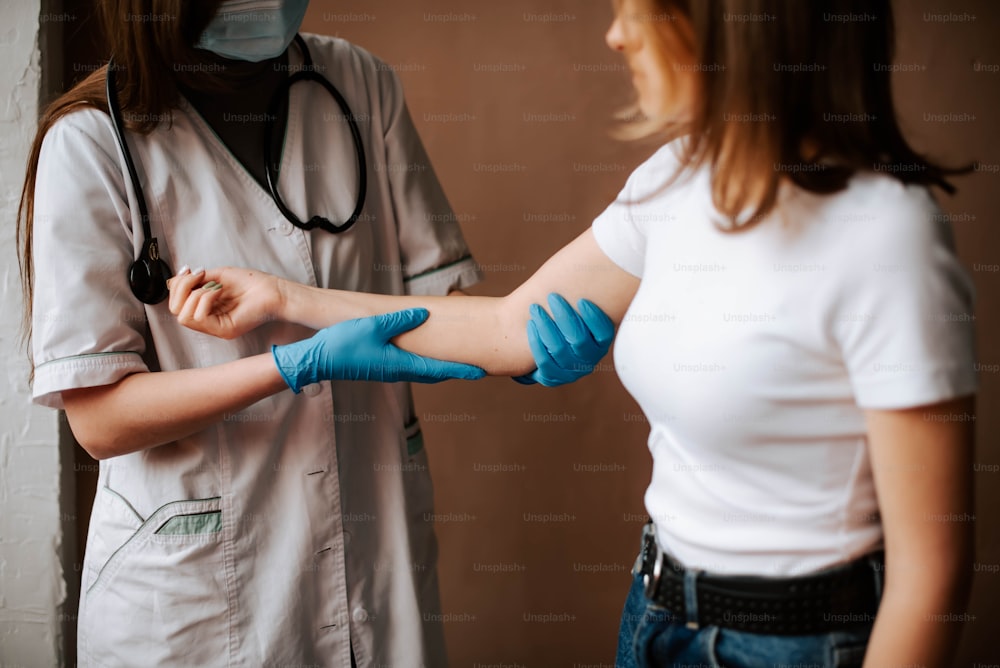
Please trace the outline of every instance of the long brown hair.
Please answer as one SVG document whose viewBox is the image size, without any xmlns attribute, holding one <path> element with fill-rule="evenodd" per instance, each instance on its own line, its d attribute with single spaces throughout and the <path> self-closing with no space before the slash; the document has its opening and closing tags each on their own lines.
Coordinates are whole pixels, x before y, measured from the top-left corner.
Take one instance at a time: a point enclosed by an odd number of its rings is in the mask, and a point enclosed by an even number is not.
<svg viewBox="0 0 1000 668">
<path fill-rule="evenodd" d="M 898 126 L 890 82 L 895 46 L 891 0 L 638 0 L 655 41 L 658 34 L 666 62 L 678 42 L 691 45 L 699 88 L 689 120 L 655 124 L 639 122 L 633 135 L 656 136 L 662 141 L 684 137 L 680 170 L 669 180 L 667 187 L 683 174 L 706 165 L 711 167 L 713 205 L 733 223 L 725 231 L 744 231 L 759 223 L 775 205 L 780 183 L 785 179 L 812 193 L 829 194 L 844 190 L 853 174 L 866 171 L 886 172 L 906 184 L 937 185 L 951 194 L 954 190 L 945 177 L 969 171 L 968 167 L 951 169 L 936 165 L 910 147 Z M 688 21 L 683 31 L 678 27 L 678 18 Z"/>
<path fill-rule="evenodd" d="M 221 4 L 220 0 L 104 0 L 99 3 L 98 14 L 110 55 L 114 62 L 120 104 L 127 129 L 142 134 L 150 133 L 177 106 L 179 99 L 178 82 L 190 85 L 196 80 L 200 87 L 226 88 L 225 81 L 194 66 L 199 60 L 193 46 Z M 32 232 L 34 221 L 34 192 L 40 151 L 45 134 L 60 119 L 73 111 L 90 107 L 107 112 L 105 88 L 107 68 L 106 64 L 90 74 L 50 104 L 42 113 L 30 151 L 17 216 L 17 240 L 24 307 L 23 338 L 30 346 L 33 288 Z"/>
</svg>

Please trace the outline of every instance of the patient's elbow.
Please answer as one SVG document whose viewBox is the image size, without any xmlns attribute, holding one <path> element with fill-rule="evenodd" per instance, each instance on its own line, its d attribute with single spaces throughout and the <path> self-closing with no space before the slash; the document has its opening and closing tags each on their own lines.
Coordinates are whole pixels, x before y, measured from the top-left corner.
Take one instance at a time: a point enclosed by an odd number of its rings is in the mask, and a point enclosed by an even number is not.
<svg viewBox="0 0 1000 668">
<path fill-rule="evenodd" d="M 497 313 L 498 320 L 497 327 L 503 340 L 497 343 L 503 348 L 497 351 L 498 365 L 503 371 L 497 374 L 494 370 L 487 369 L 492 375 L 509 375 L 514 377 L 530 373 L 536 369 L 537 365 L 528 342 L 527 325 L 530 318 L 529 306 L 516 297 L 516 292 L 501 299 L 501 303 Z"/>
</svg>

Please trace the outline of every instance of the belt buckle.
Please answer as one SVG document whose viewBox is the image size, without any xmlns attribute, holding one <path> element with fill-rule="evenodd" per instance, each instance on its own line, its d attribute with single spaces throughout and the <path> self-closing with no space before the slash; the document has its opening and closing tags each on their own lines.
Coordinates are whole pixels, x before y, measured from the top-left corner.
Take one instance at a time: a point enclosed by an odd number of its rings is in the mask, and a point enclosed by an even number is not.
<svg viewBox="0 0 1000 668">
<path fill-rule="evenodd" d="M 658 588 L 662 572 L 664 556 L 655 539 L 655 530 L 651 522 L 643 528 L 643 544 L 641 553 L 644 594 L 647 599 L 652 600 Z"/>
<path fill-rule="evenodd" d="M 658 588 L 661 577 L 663 558 L 663 552 L 658 552 L 652 567 L 652 573 L 643 573 L 644 593 L 647 599 L 652 600 Z"/>
</svg>

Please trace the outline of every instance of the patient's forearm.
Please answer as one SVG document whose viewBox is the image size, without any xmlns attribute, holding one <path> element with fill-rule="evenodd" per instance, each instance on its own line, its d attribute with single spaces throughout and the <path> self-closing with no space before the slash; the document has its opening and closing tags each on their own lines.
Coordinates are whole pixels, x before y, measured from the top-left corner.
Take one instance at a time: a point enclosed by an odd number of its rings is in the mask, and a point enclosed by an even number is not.
<svg viewBox="0 0 1000 668">
<path fill-rule="evenodd" d="M 619 268 L 599 249 L 591 231 L 587 230 L 546 262 L 531 278 L 509 295 L 503 298 L 458 296 L 442 297 L 414 297 L 379 295 L 315 288 L 282 282 L 283 306 L 277 317 L 318 329 L 346 320 L 417 307 L 427 307 L 431 315 L 427 322 L 394 340 L 400 347 L 424 356 L 476 365 L 494 375 L 520 375 L 534 370 L 535 364 L 528 346 L 526 328 L 532 303 L 546 305 L 548 293 L 559 293 L 575 306 L 581 297 L 592 301 L 616 323 L 620 323 L 639 286 L 639 279 Z"/>
<path fill-rule="evenodd" d="M 285 306 L 280 318 L 318 329 L 346 320 L 417 307 L 427 308 L 431 315 L 422 326 L 393 339 L 400 348 L 425 356 L 477 365 L 492 375 L 518 375 L 532 371 L 535 365 L 527 343 L 526 328 L 529 312 L 526 304 L 517 314 L 510 308 L 511 298 L 479 297 L 465 296 L 459 297 L 395 296 L 322 289 L 296 284 L 284 284 Z"/>
</svg>

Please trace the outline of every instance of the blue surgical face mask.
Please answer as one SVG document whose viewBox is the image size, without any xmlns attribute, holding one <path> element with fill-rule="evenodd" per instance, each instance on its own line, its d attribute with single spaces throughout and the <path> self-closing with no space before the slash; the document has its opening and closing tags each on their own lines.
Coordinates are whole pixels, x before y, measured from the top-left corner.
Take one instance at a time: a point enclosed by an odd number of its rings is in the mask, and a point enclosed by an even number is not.
<svg viewBox="0 0 1000 668">
<path fill-rule="evenodd" d="M 229 59 L 257 62 L 277 57 L 286 50 L 298 31 L 308 5 L 308 0 L 229 0 L 222 2 L 216 15 L 203 32 L 195 46 L 215 53 Z"/>
</svg>

